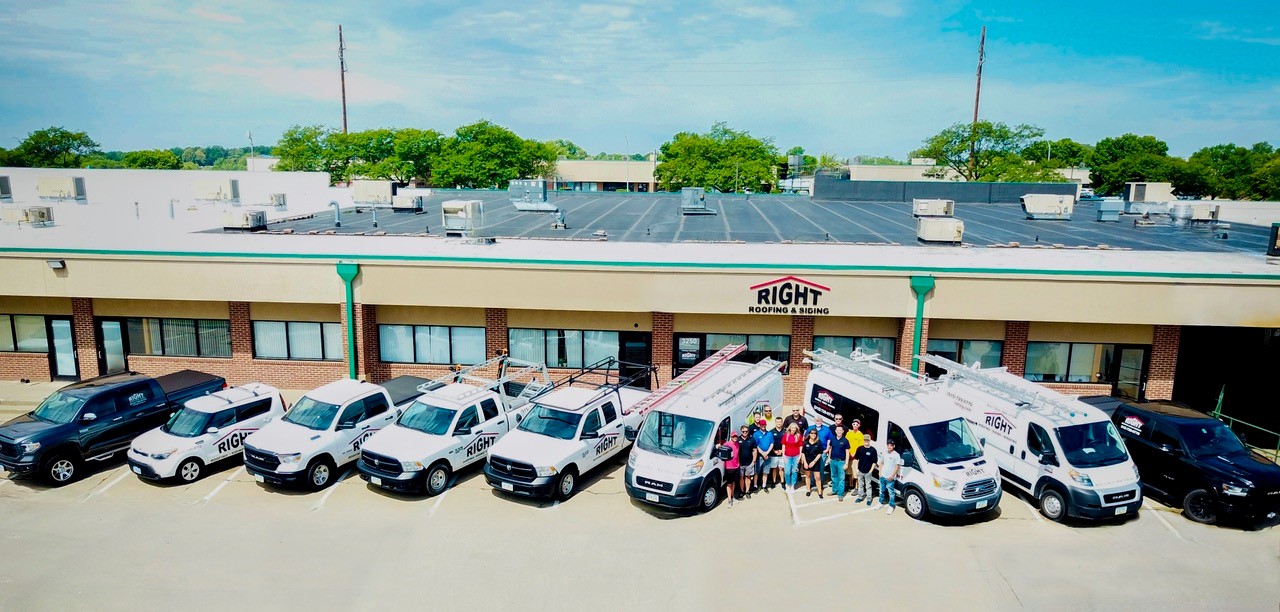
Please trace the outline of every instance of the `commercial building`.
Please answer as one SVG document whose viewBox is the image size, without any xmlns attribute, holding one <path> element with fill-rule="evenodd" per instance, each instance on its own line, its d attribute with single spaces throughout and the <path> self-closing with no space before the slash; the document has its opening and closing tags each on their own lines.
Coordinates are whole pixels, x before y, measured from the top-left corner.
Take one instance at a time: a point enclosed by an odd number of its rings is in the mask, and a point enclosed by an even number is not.
<svg viewBox="0 0 1280 612">
<path fill-rule="evenodd" d="M 550 188 L 577 191 L 595 192 L 606 191 L 632 191 L 653 193 L 657 191 L 655 179 L 656 158 L 650 154 L 649 159 L 642 161 L 627 160 L 623 161 L 603 160 L 572 160 L 562 159 L 557 161 L 555 174 L 550 181 Z"/>
<path fill-rule="evenodd" d="M 88 172 L 0 168 L 13 184 L 13 207 L 45 205 L 55 209 L 53 227 L 3 226 L 0 234 L 0 379 L 84 378 L 125 368 L 154 374 L 190 367 L 226 376 L 233 383 L 258 380 L 286 388 L 309 388 L 350 374 L 378 381 L 401 374 L 441 375 L 450 364 L 475 362 L 504 350 L 569 370 L 605 357 L 655 364 L 660 384 L 728 342 L 746 342 L 748 360 L 768 355 L 787 362 L 786 403 L 799 405 L 806 372 L 803 351 L 816 347 L 876 351 L 910 369 L 914 350 L 927 350 L 969 363 L 995 364 L 1065 392 L 1165 400 L 1174 396 L 1180 361 L 1209 349 L 1227 359 L 1253 350 L 1268 360 L 1280 319 L 1280 266 L 1266 264 L 1267 228 L 1237 225 L 1226 240 L 1207 229 L 1095 222 L 1081 213 L 1069 221 L 1028 221 L 1015 205 L 958 203 L 956 215 L 967 222 L 963 246 L 919 246 L 909 203 L 833 202 L 792 196 L 708 195 L 709 214 L 681 215 L 679 194 L 561 194 L 551 202 L 563 213 L 566 229 L 555 228 L 554 215 L 516 211 L 505 192 L 435 190 L 421 214 L 391 213 L 352 208 L 346 190 L 315 186 L 314 174 L 238 173 L 241 200 L 269 201 L 257 195 L 289 192 L 287 212 L 261 207 L 274 221 L 262 232 L 223 231 L 224 215 L 252 208 L 180 194 L 209 194 L 190 185 L 208 174 L 116 170 L 87 183 L 87 199 L 35 202 L 39 178 Z M 445 238 L 441 222 L 441 201 L 484 200 L 484 222 L 475 239 Z M 1238 345 L 1213 345 L 1216 331 L 1238 332 Z M 1220 381 L 1210 377 L 1186 383 L 1197 395 Z M 133 206 L 132 190 L 153 193 L 148 205 Z"/>
</svg>

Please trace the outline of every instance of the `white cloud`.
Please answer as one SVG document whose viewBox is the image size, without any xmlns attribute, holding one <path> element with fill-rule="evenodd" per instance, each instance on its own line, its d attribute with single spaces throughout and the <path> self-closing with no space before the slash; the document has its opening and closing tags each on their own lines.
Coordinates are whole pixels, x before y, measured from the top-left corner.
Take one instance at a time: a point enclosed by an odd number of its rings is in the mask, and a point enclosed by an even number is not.
<svg viewBox="0 0 1280 612">
<path fill-rule="evenodd" d="M 1200 32 L 1198 37 L 1202 40 L 1218 40 L 1270 46 L 1280 46 L 1280 35 L 1276 34 L 1273 28 L 1268 27 L 1260 31 L 1252 29 L 1237 28 L 1225 25 L 1219 22 L 1208 21 L 1199 23 Z"/>
</svg>

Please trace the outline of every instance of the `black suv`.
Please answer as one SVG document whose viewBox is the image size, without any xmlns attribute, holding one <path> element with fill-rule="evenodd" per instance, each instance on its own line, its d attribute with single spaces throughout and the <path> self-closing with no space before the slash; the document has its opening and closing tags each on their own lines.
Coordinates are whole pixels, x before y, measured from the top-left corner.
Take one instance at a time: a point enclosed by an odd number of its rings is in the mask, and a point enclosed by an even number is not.
<svg viewBox="0 0 1280 612">
<path fill-rule="evenodd" d="M 1280 514 L 1280 465 L 1250 449 L 1222 422 L 1206 414 L 1186 407 L 1163 403 L 1126 404 L 1109 398 L 1084 399 L 1110 413 L 1139 469 L 1144 487 L 1174 505 L 1182 505 L 1186 517 L 1197 522 L 1212 524 L 1223 518 L 1231 517 L 1252 524 L 1274 522 Z"/>
</svg>

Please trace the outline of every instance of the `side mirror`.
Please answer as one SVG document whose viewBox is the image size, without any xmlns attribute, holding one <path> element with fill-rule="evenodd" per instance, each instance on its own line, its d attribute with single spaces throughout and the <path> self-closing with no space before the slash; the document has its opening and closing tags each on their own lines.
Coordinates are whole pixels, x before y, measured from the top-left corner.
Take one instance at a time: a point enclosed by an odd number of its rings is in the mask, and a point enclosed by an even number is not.
<svg viewBox="0 0 1280 612">
<path fill-rule="evenodd" d="M 715 448 L 714 457 L 723 461 L 728 461 L 732 459 L 733 455 L 733 449 L 724 445 L 720 445 Z"/>
<path fill-rule="evenodd" d="M 215 434 L 219 432 L 219 428 L 218 427 L 214 427 L 210 426 L 212 427 L 207 428 L 206 433 L 209 434 Z"/>
<path fill-rule="evenodd" d="M 1054 453 L 1047 452 L 1041 455 L 1039 461 L 1040 464 L 1043 465 L 1058 466 L 1058 462 Z"/>
<path fill-rule="evenodd" d="M 1180 450 L 1176 447 L 1166 443 L 1159 446 L 1160 450 L 1165 453 L 1173 456 L 1177 456 L 1181 454 Z"/>
<path fill-rule="evenodd" d="M 339 423 L 336 428 L 337 431 L 342 431 L 347 430 L 354 429 L 356 423 Z"/>
<path fill-rule="evenodd" d="M 81 421 L 86 423 L 91 422 L 97 419 L 96 413 L 86 413 L 81 417 Z"/>
<path fill-rule="evenodd" d="M 626 426 L 624 430 L 624 437 L 629 441 L 634 442 L 637 436 L 637 431 L 635 427 L 631 426 Z"/>
<path fill-rule="evenodd" d="M 986 438 L 984 437 L 979 439 L 980 445 L 980 447 L 984 447 L 985 449 L 986 443 Z"/>
<path fill-rule="evenodd" d="M 459 428 L 455 430 L 454 435 L 457 436 L 470 435 L 472 432 L 472 428 Z"/>
<path fill-rule="evenodd" d="M 581 434 L 580 439 L 584 440 L 589 439 L 595 439 L 599 437 L 598 432 L 594 431 L 585 431 Z"/>
</svg>

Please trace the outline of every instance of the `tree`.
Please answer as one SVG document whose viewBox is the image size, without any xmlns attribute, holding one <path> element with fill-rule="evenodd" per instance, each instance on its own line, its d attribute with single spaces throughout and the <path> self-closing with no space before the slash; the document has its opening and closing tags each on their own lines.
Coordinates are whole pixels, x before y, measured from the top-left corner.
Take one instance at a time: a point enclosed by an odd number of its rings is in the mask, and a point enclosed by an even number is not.
<svg viewBox="0 0 1280 612">
<path fill-rule="evenodd" d="M 849 164 L 849 160 L 830 153 L 822 153 L 817 160 L 817 169 L 837 169 L 845 167 Z"/>
<path fill-rule="evenodd" d="M 878 156 L 860 155 L 853 158 L 853 163 L 865 165 L 909 165 L 908 161 L 899 160 L 890 156 Z"/>
<path fill-rule="evenodd" d="M 1264 164 L 1255 171 L 1253 175 L 1254 186 L 1256 197 L 1266 200 L 1280 200 L 1280 154 L 1275 154 Z"/>
<path fill-rule="evenodd" d="M 571 160 L 582 160 L 588 158 L 588 153 L 573 142 L 565 139 L 557 139 L 555 140 L 546 141 L 547 144 L 555 148 L 558 156 Z"/>
<path fill-rule="evenodd" d="M 678 190 L 687 186 L 711 187 L 724 191 L 736 191 L 742 188 L 771 188 L 777 180 L 774 170 L 780 153 L 770 138 L 758 139 L 746 132 L 733 130 L 723 122 L 717 122 L 704 134 L 685 132 L 678 133 L 660 148 L 660 161 L 655 170 L 655 178 L 663 190 Z"/>
<path fill-rule="evenodd" d="M 931 158 L 937 161 L 939 168 L 925 174 L 940 177 L 946 176 L 949 168 L 966 181 L 985 181 L 1000 180 L 991 170 L 995 166 L 1001 168 L 1001 173 L 1007 173 L 1013 156 L 1020 158 L 1020 153 L 1036 139 L 1043 135 L 1043 129 L 1025 124 L 1014 126 L 986 121 L 981 121 L 976 124 L 957 123 L 945 129 L 940 133 L 925 140 L 922 148 L 912 153 L 911 157 Z"/>
<path fill-rule="evenodd" d="M 1210 188 L 1206 193 L 1222 198 L 1241 199 L 1262 198 L 1255 175 L 1264 166 L 1272 159 L 1275 152 L 1270 143 L 1262 142 L 1247 148 L 1228 143 L 1200 149 L 1189 158 L 1190 162 L 1202 168 L 1208 178 Z"/>
<path fill-rule="evenodd" d="M 545 177 L 553 174 L 558 150 L 545 143 L 523 139 L 508 129 L 486 120 L 481 120 L 472 124 L 458 127 L 452 137 L 444 139 L 432 167 L 432 180 L 435 185 L 475 188 L 505 188 L 511 179 Z"/>
<path fill-rule="evenodd" d="M 1175 173 L 1175 163 L 1168 160 L 1168 144 L 1152 136 L 1140 136 L 1130 133 L 1118 137 L 1101 139 L 1094 148 L 1091 170 L 1095 190 L 1104 195 L 1120 194 L 1125 182 L 1142 181 L 1170 182 Z"/>
<path fill-rule="evenodd" d="M 331 130 L 319 125 L 304 126 L 294 125 L 285 131 L 272 151 L 279 160 L 274 169 L 278 171 L 326 171 L 326 160 L 325 141 Z M 207 147 L 206 158 L 212 164 L 226 155 L 226 150 L 221 147 Z"/>
<path fill-rule="evenodd" d="M 97 151 L 99 145 L 84 132 L 72 132 L 58 126 L 32 132 L 18 146 L 14 152 L 21 165 L 31 167 L 48 167 L 79 168 L 85 156 Z"/>
<path fill-rule="evenodd" d="M 159 150 L 146 150 L 129 152 L 124 155 L 122 160 L 124 167 L 136 169 L 177 169 L 181 168 L 182 163 L 179 157 L 169 150 Z"/>
<path fill-rule="evenodd" d="M 1041 165 L 1052 168 L 1086 167 L 1090 165 L 1094 147 L 1066 138 L 1055 141 L 1039 140 L 1033 142 L 1021 151 L 1021 156 L 1025 159 Z"/>
</svg>

